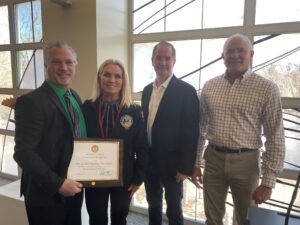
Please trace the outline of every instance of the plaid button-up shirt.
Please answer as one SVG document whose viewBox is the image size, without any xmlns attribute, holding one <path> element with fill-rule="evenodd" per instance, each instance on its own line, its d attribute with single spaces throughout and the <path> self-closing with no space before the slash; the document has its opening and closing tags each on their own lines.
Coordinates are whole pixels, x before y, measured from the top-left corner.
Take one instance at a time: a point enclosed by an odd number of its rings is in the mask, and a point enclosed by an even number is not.
<svg viewBox="0 0 300 225">
<path fill-rule="evenodd" d="M 226 73 L 210 80 L 204 85 L 200 98 L 200 105 L 202 114 L 200 125 L 200 132 L 196 164 L 199 168 L 204 146 L 206 140 L 216 145 L 232 148 L 243 148 L 258 149 L 262 147 L 262 134 L 266 140 L 264 144 L 266 149 L 263 153 L 262 171 L 263 173 L 262 186 L 275 187 L 276 178 L 283 168 L 283 164 L 285 152 L 285 147 L 281 103 L 279 90 L 276 84 L 254 73 L 249 70 L 239 78 L 232 84 L 226 79 Z"/>
</svg>

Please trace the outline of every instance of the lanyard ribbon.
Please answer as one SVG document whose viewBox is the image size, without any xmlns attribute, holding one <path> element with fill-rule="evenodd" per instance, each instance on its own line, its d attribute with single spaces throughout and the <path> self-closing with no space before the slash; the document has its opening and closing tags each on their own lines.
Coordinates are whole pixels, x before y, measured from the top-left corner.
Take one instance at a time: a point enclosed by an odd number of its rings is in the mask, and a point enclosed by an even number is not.
<svg viewBox="0 0 300 225">
<path fill-rule="evenodd" d="M 117 115 L 115 119 L 113 124 L 112 125 L 110 132 L 107 136 L 104 131 L 103 122 L 105 114 L 104 112 L 102 116 L 102 107 L 103 105 L 101 100 L 100 99 L 99 103 L 98 118 L 99 126 L 101 137 L 107 138 L 111 138 L 113 130 L 115 126 L 115 125 L 119 119 L 120 114 L 123 108 L 123 106 L 121 104 L 118 106 Z M 109 117 L 109 115 L 106 116 Z M 109 125 L 108 123 L 107 126 Z"/>
</svg>

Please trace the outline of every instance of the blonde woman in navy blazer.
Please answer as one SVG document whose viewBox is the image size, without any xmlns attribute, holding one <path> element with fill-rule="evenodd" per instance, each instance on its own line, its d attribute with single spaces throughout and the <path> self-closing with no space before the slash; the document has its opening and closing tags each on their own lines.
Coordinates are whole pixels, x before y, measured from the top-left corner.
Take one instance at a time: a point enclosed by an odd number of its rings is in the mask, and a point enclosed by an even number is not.
<svg viewBox="0 0 300 225">
<path fill-rule="evenodd" d="M 95 138 L 114 138 L 123 139 L 124 143 L 123 164 L 123 187 L 87 188 L 85 191 L 87 210 L 89 214 L 89 221 L 90 225 L 104 225 L 108 224 L 108 216 L 107 212 L 109 199 L 110 197 L 111 217 L 111 225 L 125 225 L 130 203 L 132 197 L 144 180 L 147 161 L 147 152 L 148 148 L 145 124 L 142 114 L 141 107 L 132 102 L 128 76 L 121 62 L 117 60 L 109 59 L 102 63 L 98 71 L 95 92 L 92 99 L 86 101 L 83 105 L 83 110 L 86 120 L 88 137 Z"/>
</svg>

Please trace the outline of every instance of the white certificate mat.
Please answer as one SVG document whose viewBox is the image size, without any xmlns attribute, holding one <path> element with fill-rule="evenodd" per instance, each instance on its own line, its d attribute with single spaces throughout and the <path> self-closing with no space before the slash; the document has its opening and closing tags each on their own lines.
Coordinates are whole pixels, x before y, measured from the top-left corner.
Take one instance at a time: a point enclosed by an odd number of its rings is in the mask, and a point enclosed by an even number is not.
<svg viewBox="0 0 300 225">
<path fill-rule="evenodd" d="M 94 139 L 89 138 L 85 139 L 74 139 L 74 146 L 72 158 L 69 166 L 68 171 L 67 177 L 78 181 L 82 183 L 86 187 L 100 187 L 119 186 L 123 186 L 122 177 L 123 143 L 121 139 Z"/>
</svg>

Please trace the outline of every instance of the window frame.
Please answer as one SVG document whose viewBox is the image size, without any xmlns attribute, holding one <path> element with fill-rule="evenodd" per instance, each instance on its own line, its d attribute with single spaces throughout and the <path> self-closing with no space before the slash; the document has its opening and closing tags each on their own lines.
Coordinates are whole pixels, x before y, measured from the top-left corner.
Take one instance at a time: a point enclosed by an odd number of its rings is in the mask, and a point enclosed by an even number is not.
<svg viewBox="0 0 300 225">
<path fill-rule="evenodd" d="M 133 66 L 134 60 L 134 55 L 133 48 L 134 44 L 139 43 L 157 42 L 165 40 L 170 41 L 203 39 L 226 38 L 235 33 L 241 33 L 247 35 L 253 41 L 255 36 L 275 34 L 280 33 L 285 34 L 300 33 L 300 21 L 295 22 L 291 22 L 267 24 L 255 24 L 255 20 L 256 0 L 244 0 L 244 22 L 243 26 L 228 27 L 220 28 L 214 28 L 194 30 L 190 30 L 166 32 L 139 34 L 133 34 L 132 30 L 133 22 L 133 17 L 132 12 L 134 0 L 129 0 L 128 5 L 129 13 L 128 11 L 129 22 L 128 26 L 129 34 L 129 45 L 128 49 L 129 61 L 128 69 L 132 86 L 134 82 Z M 300 102 L 300 98 L 294 98 L 282 97 L 282 104 L 284 109 L 295 108 L 299 108 Z M 284 169 L 284 170 L 280 177 L 294 180 L 298 177 L 296 171 Z M 142 92 L 132 93 L 134 101 L 140 101 Z M 131 210 L 139 212 L 145 213 L 145 209 L 138 208 L 133 205 Z M 189 224 L 197 224 L 195 221 L 185 221 Z M 149 65 L 151 62 L 149 58 Z M 221 55 L 221 48 L 220 53 Z"/>
<path fill-rule="evenodd" d="M 25 43 L 16 43 L 16 33 L 14 24 L 15 24 L 15 4 L 27 3 L 35 0 L 3 0 L 0 2 L 0 6 L 8 6 L 8 18 L 10 38 L 10 43 L 8 44 L 0 45 L 0 51 L 10 51 L 11 55 L 12 82 L 12 88 L 0 88 L 0 95 L 11 95 L 16 97 L 27 93 L 33 89 L 20 89 L 18 88 L 17 55 L 18 51 L 27 50 L 36 50 L 43 49 L 44 45 L 43 41 L 39 42 L 35 42 Z M 0 176 L 6 178 L 13 180 L 20 178 L 21 174 L 18 168 L 18 175 L 16 176 L 3 172 L 1 167 L 0 169 Z M 14 136 L 15 132 L 10 130 L 0 129 L 0 134 L 4 136 Z M 3 157 L 4 151 L 1 145 L 2 150 L 0 153 Z"/>
</svg>

